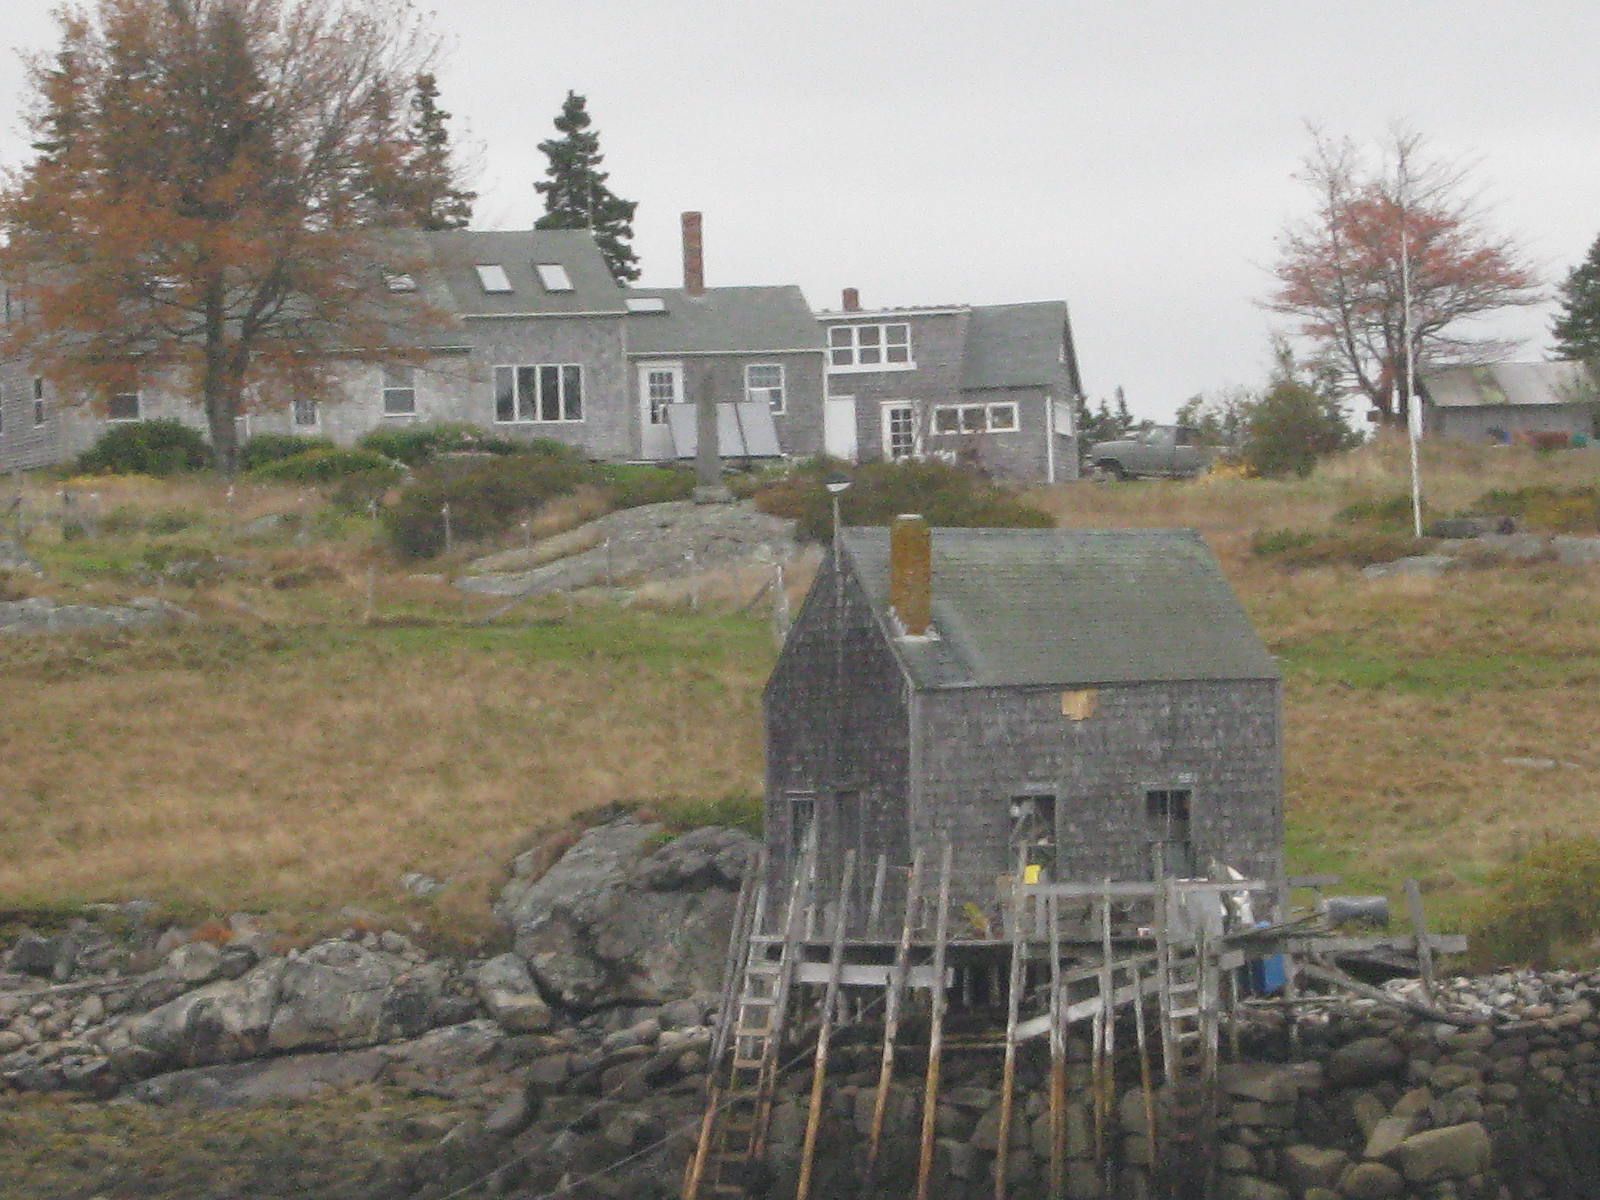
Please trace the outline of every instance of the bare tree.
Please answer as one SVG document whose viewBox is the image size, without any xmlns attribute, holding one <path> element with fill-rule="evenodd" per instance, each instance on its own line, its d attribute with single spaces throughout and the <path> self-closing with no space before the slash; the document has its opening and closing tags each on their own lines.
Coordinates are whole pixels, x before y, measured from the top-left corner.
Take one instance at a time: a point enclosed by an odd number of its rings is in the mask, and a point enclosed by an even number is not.
<svg viewBox="0 0 1600 1200">
<path fill-rule="evenodd" d="M 1541 299 L 1534 272 L 1516 242 L 1491 230 L 1486 212 L 1471 185 L 1471 165 L 1430 155 L 1423 136 L 1401 126 L 1393 129 L 1374 159 L 1348 138 L 1334 139 L 1312 127 L 1312 148 L 1297 175 L 1315 195 L 1314 213 L 1283 230 L 1274 274 L 1278 283 L 1266 306 L 1299 319 L 1299 332 L 1316 345 L 1320 359 L 1345 389 L 1359 391 L 1389 419 L 1402 419 L 1409 410 L 1402 255 L 1408 260 L 1411 308 L 1410 343 L 1419 367 L 1489 361 L 1504 357 L 1512 348 L 1502 341 L 1473 335 L 1463 323 L 1502 307 L 1535 304 Z"/>
</svg>

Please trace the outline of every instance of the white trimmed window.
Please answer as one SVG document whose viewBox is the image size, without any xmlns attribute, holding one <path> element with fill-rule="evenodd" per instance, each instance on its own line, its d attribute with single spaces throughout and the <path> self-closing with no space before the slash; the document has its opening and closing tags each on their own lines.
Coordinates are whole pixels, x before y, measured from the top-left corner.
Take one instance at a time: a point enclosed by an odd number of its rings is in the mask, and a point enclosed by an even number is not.
<svg viewBox="0 0 1600 1200">
<path fill-rule="evenodd" d="M 906 323 L 836 325 L 829 329 L 829 354 L 830 368 L 835 371 L 902 370 L 913 368 L 909 327 Z"/>
<path fill-rule="evenodd" d="M 295 432 L 314 430 L 320 425 L 320 414 L 318 402 L 314 399 L 304 398 L 295 398 L 291 404 L 291 425 Z"/>
<path fill-rule="evenodd" d="M 681 402 L 682 382 L 682 367 L 651 368 L 645 372 L 645 383 L 648 408 L 648 420 L 650 425 L 664 425 L 668 423 L 667 411 L 670 405 Z"/>
<path fill-rule="evenodd" d="M 746 399 L 750 401 L 765 401 L 774 414 L 782 414 L 785 410 L 784 368 L 782 364 L 747 364 L 745 368 L 745 387 Z"/>
<path fill-rule="evenodd" d="M 385 365 L 382 369 L 382 411 L 384 416 L 411 416 L 417 413 L 415 378 L 415 368 L 409 365 Z"/>
<path fill-rule="evenodd" d="M 495 422 L 500 423 L 574 423 L 583 421 L 583 386 L 581 364 L 536 364 L 513 366 L 497 366 L 494 371 L 495 389 Z"/>
<path fill-rule="evenodd" d="M 1019 429 L 1018 410 L 1015 402 L 986 403 L 935 406 L 933 417 L 933 433 L 940 435 L 969 434 L 991 432 L 1014 432 Z"/>
<path fill-rule="evenodd" d="M 33 421 L 35 427 L 45 425 L 46 419 L 45 382 L 43 377 L 35 376 L 32 381 Z"/>
<path fill-rule="evenodd" d="M 136 391 L 112 393 L 107 400 L 107 421 L 112 422 L 135 422 L 141 419 L 140 394 Z"/>
</svg>

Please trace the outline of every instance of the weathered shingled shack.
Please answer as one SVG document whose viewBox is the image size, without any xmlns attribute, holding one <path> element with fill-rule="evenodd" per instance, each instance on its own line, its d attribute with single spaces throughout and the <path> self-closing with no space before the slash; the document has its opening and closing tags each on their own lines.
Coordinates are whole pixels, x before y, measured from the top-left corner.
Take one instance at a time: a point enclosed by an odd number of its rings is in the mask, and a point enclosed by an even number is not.
<svg viewBox="0 0 1600 1200">
<path fill-rule="evenodd" d="M 921 846 L 931 857 L 948 836 L 955 847 L 955 901 L 995 910 L 997 878 L 1014 870 L 1020 852 L 1044 879 L 1093 881 L 1150 879 L 1157 863 L 1185 876 L 1229 865 L 1248 876 L 1274 878 L 1283 870 L 1281 676 L 1205 545 L 1194 531 L 930 530 L 914 516 L 883 529 L 842 530 L 795 621 L 765 692 L 767 751 L 766 825 L 774 880 L 788 878 L 814 822 L 822 876 L 835 876 L 847 848 L 859 850 L 862 888 L 879 853 L 900 866 Z"/>
</svg>

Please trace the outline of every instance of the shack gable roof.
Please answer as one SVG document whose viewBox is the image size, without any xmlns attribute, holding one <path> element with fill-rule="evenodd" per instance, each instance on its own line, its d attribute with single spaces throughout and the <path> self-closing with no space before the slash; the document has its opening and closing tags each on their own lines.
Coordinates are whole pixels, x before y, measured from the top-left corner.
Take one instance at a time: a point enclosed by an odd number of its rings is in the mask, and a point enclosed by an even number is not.
<svg viewBox="0 0 1600 1200">
<path fill-rule="evenodd" d="M 626 294 L 631 298 L 661 299 L 664 311 L 631 313 L 628 319 L 629 354 L 716 353 L 743 354 L 824 349 L 823 334 L 798 285 L 712 287 L 695 296 L 680 288 L 632 288 Z"/>
<path fill-rule="evenodd" d="M 1064 364 L 1068 313 L 1064 301 L 1041 302 L 973 307 L 970 314 L 962 363 L 962 388 L 969 390 L 1051 385 L 1066 369 Z"/>
<path fill-rule="evenodd" d="M 544 230 L 500 231 L 452 230 L 423 234 L 448 294 L 450 307 L 462 318 L 525 315 L 553 316 L 582 313 L 625 313 L 624 293 L 614 280 L 591 233 L 586 230 Z M 480 266 L 503 268 L 508 290 L 487 291 L 476 269 Z M 553 264 L 564 268 L 569 288 L 551 289 L 537 271 L 539 264 Z"/>
<path fill-rule="evenodd" d="M 1070 686 L 1188 680 L 1276 679 L 1280 674 L 1204 542 L 1191 530 L 1068 531 L 1064 530 L 938 529 L 933 531 L 933 615 L 936 639 L 888 638 L 915 687 L 928 690 L 975 686 Z M 894 631 L 889 616 L 889 535 L 885 529 L 851 528 L 841 534 L 845 556 L 886 630 Z"/>
<path fill-rule="evenodd" d="M 1448 408 L 1494 406 L 1547 406 L 1577 403 L 1592 403 L 1600 398 L 1600 374 L 1593 365 L 1574 361 L 1503 363 L 1485 366 L 1462 366 L 1424 373 L 1421 382 L 1428 399 L 1436 406 Z"/>
</svg>

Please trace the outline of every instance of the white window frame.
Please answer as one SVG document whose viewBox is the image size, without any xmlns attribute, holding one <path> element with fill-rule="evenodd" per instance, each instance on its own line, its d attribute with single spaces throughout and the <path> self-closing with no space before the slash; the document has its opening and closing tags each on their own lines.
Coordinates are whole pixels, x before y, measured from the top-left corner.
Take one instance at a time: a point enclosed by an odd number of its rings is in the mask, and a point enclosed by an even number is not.
<svg viewBox="0 0 1600 1200">
<path fill-rule="evenodd" d="M 508 294 L 514 291 L 503 265 L 495 262 L 485 264 L 475 264 L 474 268 L 481 288 L 485 294 Z"/>
<path fill-rule="evenodd" d="M 384 418 L 412 419 L 418 415 L 416 376 L 416 368 L 408 364 L 384 364 L 381 368 L 381 413 Z M 391 396 L 396 398 L 409 394 L 409 407 L 403 409 L 391 406 Z M 402 379 L 406 382 L 397 382 Z"/>
<path fill-rule="evenodd" d="M 747 401 L 766 401 L 774 415 L 783 415 L 786 410 L 786 376 L 784 364 L 778 363 L 751 363 L 744 366 L 744 388 Z M 776 371 L 776 384 L 757 384 L 752 382 L 752 373 L 759 371 Z"/>
<path fill-rule="evenodd" d="M 582 424 L 585 420 L 585 386 L 583 364 L 567 362 L 560 363 L 498 364 L 492 370 L 493 423 L 501 425 L 535 425 Z M 552 418 L 543 416 L 545 372 L 556 371 L 557 389 L 557 416 Z M 503 372 L 509 373 L 512 417 L 506 420 L 500 413 Z M 572 415 L 567 393 L 569 371 L 574 372 L 577 383 L 576 415 Z M 524 389 L 525 380 L 532 380 L 532 389 Z"/>
<path fill-rule="evenodd" d="M 931 433 L 937 436 L 957 436 L 988 433 L 1011 433 L 1020 431 L 1018 404 L 1012 400 L 1006 402 L 949 404 L 935 405 Z M 941 428 L 941 417 L 954 417 L 956 427 L 952 429 Z"/>
<path fill-rule="evenodd" d="M 909 461 L 920 458 L 922 453 L 922 437 L 916 401 L 899 399 L 881 401 L 880 406 L 880 428 L 883 459 L 888 462 Z M 903 410 L 910 415 L 912 443 L 909 453 L 898 455 L 894 453 L 890 412 L 895 410 Z"/>
<path fill-rule="evenodd" d="M 910 323 L 906 322 L 866 322 L 831 325 L 828 336 L 828 372 L 833 373 L 878 372 L 901 371 L 915 369 Z M 898 350 L 905 356 L 897 360 L 890 358 Z"/>
<path fill-rule="evenodd" d="M 138 388 L 131 391 L 122 391 L 111 393 L 107 401 L 107 423 L 136 423 L 143 420 L 142 392 Z M 134 416 L 112 416 L 112 406 L 118 398 L 131 396 L 134 403 Z"/>
<path fill-rule="evenodd" d="M 321 429 L 321 405 L 315 398 L 296 398 L 289 401 L 289 431 L 294 434 L 313 433 Z M 310 422 L 303 422 L 298 419 L 304 405 L 308 405 L 312 418 Z"/>
<path fill-rule="evenodd" d="M 35 428 L 41 427 L 46 424 L 46 401 L 44 391 L 45 381 L 43 376 L 34 376 L 32 382 L 33 414 L 33 423 Z"/>
<path fill-rule="evenodd" d="M 680 363 L 668 364 L 649 364 L 644 367 L 644 385 L 647 408 L 647 423 L 654 427 L 668 424 L 668 410 L 671 405 L 685 403 L 684 369 Z M 659 399 L 653 389 L 656 375 L 668 377 L 671 381 L 671 397 Z"/>
<path fill-rule="evenodd" d="M 549 292 L 571 292 L 575 290 L 569 274 L 565 266 L 559 263 L 536 262 L 535 270 L 542 286 Z"/>
</svg>

